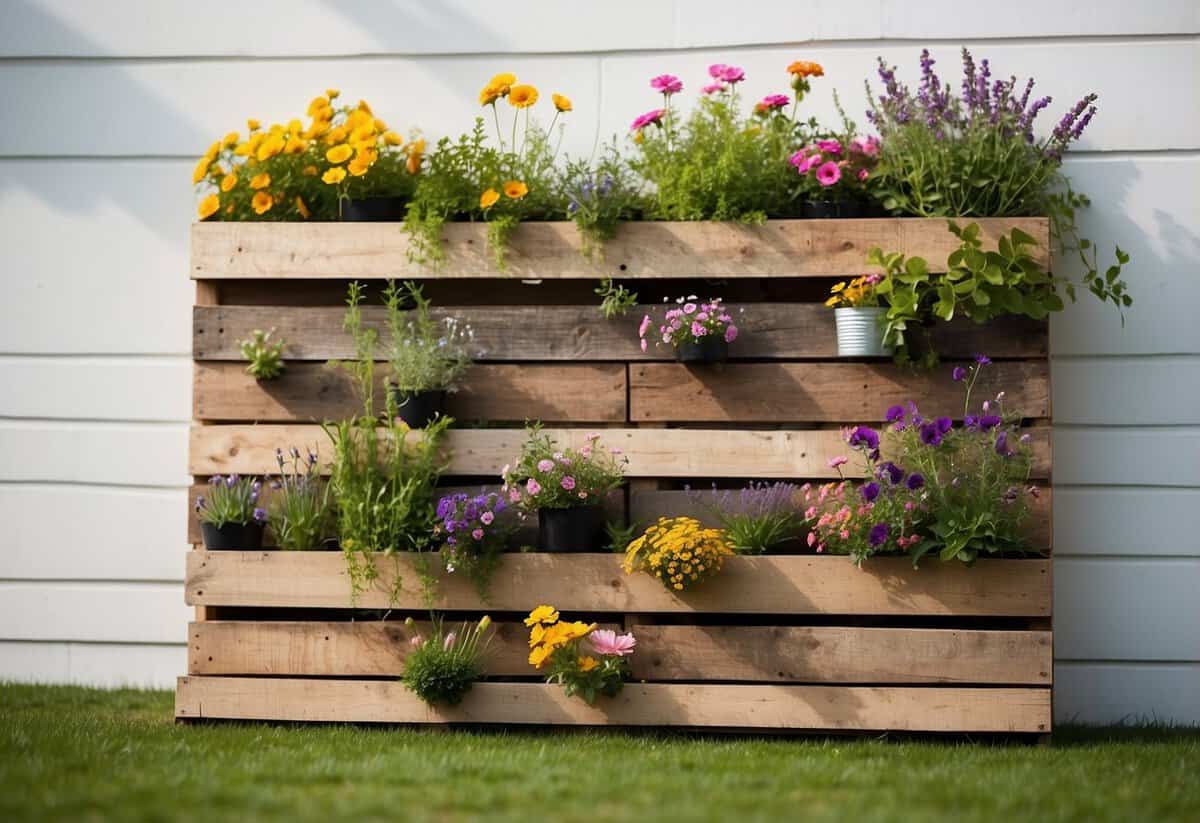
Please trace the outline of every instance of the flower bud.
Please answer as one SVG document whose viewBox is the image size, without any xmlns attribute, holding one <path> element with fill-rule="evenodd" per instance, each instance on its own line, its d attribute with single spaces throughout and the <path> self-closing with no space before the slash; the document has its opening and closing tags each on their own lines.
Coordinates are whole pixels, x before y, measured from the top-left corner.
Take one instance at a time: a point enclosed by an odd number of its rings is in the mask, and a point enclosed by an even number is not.
<svg viewBox="0 0 1200 823">
<path fill-rule="evenodd" d="M 486 615 L 481 618 L 479 622 L 478 629 L 480 633 L 487 630 L 491 623 L 490 616 Z"/>
</svg>

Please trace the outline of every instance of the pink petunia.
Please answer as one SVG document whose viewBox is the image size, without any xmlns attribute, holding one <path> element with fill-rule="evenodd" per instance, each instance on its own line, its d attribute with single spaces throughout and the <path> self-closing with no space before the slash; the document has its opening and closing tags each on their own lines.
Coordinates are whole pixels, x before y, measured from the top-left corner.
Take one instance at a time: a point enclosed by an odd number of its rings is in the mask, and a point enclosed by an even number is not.
<svg viewBox="0 0 1200 823">
<path fill-rule="evenodd" d="M 701 88 L 701 92 L 706 95 L 722 92 L 726 90 L 726 86 L 720 82 L 716 82 L 704 86 Z"/>
<path fill-rule="evenodd" d="M 484 532 L 480 527 L 472 531 L 472 535 L 473 539 L 477 541 L 481 541 L 484 536 Z"/>
<path fill-rule="evenodd" d="M 716 80 L 721 80 L 725 71 L 729 68 L 726 64 L 713 64 L 708 67 L 708 72 L 711 77 Z"/>
<path fill-rule="evenodd" d="M 707 329 L 701 324 L 697 322 L 693 322 L 691 326 L 691 333 L 694 338 L 700 338 L 707 334 Z"/>
<path fill-rule="evenodd" d="M 880 139 L 874 136 L 869 136 L 863 143 L 863 153 L 870 157 L 874 157 L 878 155 L 881 147 Z"/>
<path fill-rule="evenodd" d="M 650 84 L 651 88 L 664 94 L 668 95 L 680 92 L 683 88 L 683 84 L 679 78 L 673 75 L 668 74 L 664 74 L 655 77 L 650 80 Z"/>
<path fill-rule="evenodd" d="M 839 140 L 833 139 L 816 140 L 816 145 L 820 151 L 827 152 L 831 154 L 838 155 L 842 154 L 842 146 Z"/>
<path fill-rule="evenodd" d="M 857 177 L 859 181 L 864 181 L 868 179 L 869 173 L 867 169 L 863 168 L 857 172 Z"/>
<path fill-rule="evenodd" d="M 555 466 L 554 462 L 548 459 L 542 459 L 537 464 L 537 469 L 542 472 L 549 472 L 553 470 Z"/>
<path fill-rule="evenodd" d="M 723 67 L 719 79 L 726 83 L 733 84 L 744 80 L 745 74 L 743 68 L 727 65 Z"/>
<path fill-rule="evenodd" d="M 589 640 L 596 653 L 602 656 L 626 656 L 633 653 L 636 645 L 636 640 L 633 634 L 617 635 L 615 631 L 609 630 L 595 630 L 589 636 Z"/>
<path fill-rule="evenodd" d="M 480 517 L 481 521 L 484 525 L 491 525 L 494 521 L 495 516 L 493 512 L 489 511 L 484 511 Z"/>
<path fill-rule="evenodd" d="M 738 337 L 738 328 L 731 324 L 726 327 L 724 334 L 724 339 L 726 343 L 732 343 Z"/>
<path fill-rule="evenodd" d="M 526 482 L 526 490 L 529 495 L 535 496 L 542 490 L 540 484 L 535 479 L 531 478 Z"/>
<path fill-rule="evenodd" d="M 682 311 L 686 314 L 692 314 L 696 311 L 697 307 L 695 303 L 688 302 L 690 303 L 685 304 Z"/>
<path fill-rule="evenodd" d="M 816 171 L 816 177 L 818 181 L 822 186 L 827 187 L 834 185 L 841 179 L 841 171 L 837 164 L 831 161 L 820 164 Z"/>
<path fill-rule="evenodd" d="M 792 101 L 789 96 L 781 94 L 771 94 L 766 96 L 758 103 L 765 109 L 778 109 L 786 106 Z"/>
<path fill-rule="evenodd" d="M 807 157 L 807 153 L 805 149 L 800 149 L 790 156 L 789 163 L 795 167 L 799 168 L 802 165 L 806 165 Z"/>
<path fill-rule="evenodd" d="M 632 123 L 630 129 L 632 131 L 640 131 L 647 126 L 654 124 L 660 124 L 661 120 L 665 113 L 665 109 L 659 108 L 645 113 L 637 117 Z"/>
<path fill-rule="evenodd" d="M 570 491 L 574 489 L 576 485 L 575 479 L 571 475 L 566 475 L 561 479 L 560 484 L 564 490 Z"/>
<path fill-rule="evenodd" d="M 510 489 L 508 494 L 510 502 L 515 504 L 519 502 L 521 498 L 521 491 L 515 487 Z"/>
</svg>

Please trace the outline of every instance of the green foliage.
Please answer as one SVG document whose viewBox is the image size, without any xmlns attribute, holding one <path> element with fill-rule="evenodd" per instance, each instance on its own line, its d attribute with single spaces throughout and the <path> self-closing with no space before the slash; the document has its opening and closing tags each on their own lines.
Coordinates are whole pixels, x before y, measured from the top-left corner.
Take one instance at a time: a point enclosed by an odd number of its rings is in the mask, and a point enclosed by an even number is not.
<svg viewBox="0 0 1200 823">
<path fill-rule="evenodd" d="M 567 162 L 561 176 L 561 195 L 565 201 L 566 213 L 575 224 L 580 236 L 582 254 L 589 260 L 604 258 L 604 243 L 612 239 L 622 222 L 635 219 L 642 213 L 644 202 L 640 183 L 625 160 L 621 157 L 614 142 L 595 164 L 583 161 Z"/>
<path fill-rule="evenodd" d="M 303 458 L 295 447 L 290 450 L 291 470 L 288 470 L 283 451 L 277 448 L 276 457 L 280 477 L 272 483 L 273 492 L 269 520 L 269 524 L 278 546 L 285 550 L 307 550 L 321 548 L 324 538 L 329 534 L 331 515 L 329 487 L 320 477 L 317 454 L 311 451 Z"/>
<path fill-rule="evenodd" d="M 276 330 L 272 329 L 265 332 L 261 330 L 254 330 L 250 339 L 237 341 L 243 359 L 250 362 L 245 371 L 257 380 L 269 380 L 277 378 L 286 368 L 282 355 L 286 340 L 271 341 L 271 336 Z"/>
<path fill-rule="evenodd" d="M 615 553 L 624 553 L 629 544 L 644 530 L 636 521 L 625 524 L 619 521 L 610 520 L 605 523 L 606 548 Z"/>
<path fill-rule="evenodd" d="M 805 528 L 804 514 L 796 502 L 797 488 L 793 483 L 777 482 L 773 484 L 752 482 L 745 488 L 737 491 L 712 489 L 709 494 L 693 493 L 689 495 L 693 501 L 708 510 L 724 531 L 735 552 L 742 554 L 762 554 L 787 542 L 799 539 Z"/>
<path fill-rule="evenodd" d="M 212 476 L 206 495 L 198 497 L 195 503 L 195 509 L 200 522 L 212 524 L 218 528 L 228 524 L 248 524 L 252 522 L 262 522 L 265 513 L 257 506 L 262 483 L 254 477 L 242 477 L 235 474 L 223 477 L 219 475 Z"/>
<path fill-rule="evenodd" d="M 431 301 L 425 298 L 421 287 L 409 280 L 400 286 L 389 280 L 383 294 L 390 337 L 388 355 L 391 383 L 405 395 L 430 390 L 455 390 L 456 384 L 472 363 L 467 345 L 473 338 L 473 330 L 453 317 L 445 317 L 440 325 L 434 321 L 430 312 Z"/>
<path fill-rule="evenodd" d="M 605 319 L 611 320 L 626 315 L 630 309 L 635 308 L 638 304 L 638 296 L 636 292 L 630 292 L 624 285 L 614 283 L 613 278 L 606 278 L 593 290 L 601 299 L 600 310 Z"/>
<path fill-rule="evenodd" d="M 405 665 L 402 683 L 428 705 L 458 705 L 482 673 L 482 660 L 491 638 L 488 632 L 490 620 L 487 616 L 477 623 L 464 623 L 458 632 L 444 632 L 442 620 L 434 616 L 430 637 L 414 636 L 414 648 L 405 659 Z M 410 617 L 407 622 L 411 627 L 414 623 Z"/>
</svg>

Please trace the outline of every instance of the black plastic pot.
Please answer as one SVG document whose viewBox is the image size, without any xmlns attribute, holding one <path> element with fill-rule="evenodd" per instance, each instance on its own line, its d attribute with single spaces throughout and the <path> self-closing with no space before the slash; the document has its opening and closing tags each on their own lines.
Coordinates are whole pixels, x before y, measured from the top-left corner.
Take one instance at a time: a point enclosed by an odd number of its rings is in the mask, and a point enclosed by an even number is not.
<svg viewBox="0 0 1200 823">
<path fill-rule="evenodd" d="M 227 523 L 219 527 L 207 522 L 201 522 L 201 529 L 206 549 L 211 550 L 245 550 L 249 551 L 260 550 L 262 546 L 264 528 L 262 524 L 252 522 L 244 524 Z"/>
<path fill-rule="evenodd" d="M 722 336 L 709 334 L 703 337 L 697 342 L 683 342 L 674 349 L 677 362 L 690 363 L 708 363 L 723 362 L 728 359 L 728 345 Z"/>
<path fill-rule="evenodd" d="M 539 509 L 538 514 L 538 545 L 540 550 L 546 552 L 595 552 L 601 550 L 603 543 L 605 519 L 603 507 L 597 505 L 558 509 Z"/>
<path fill-rule="evenodd" d="M 423 428 L 433 421 L 437 415 L 444 414 L 447 394 L 446 390 L 438 390 L 410 393 L 403 392 L 393 386 L 390 390 L 398 406 L 398 417 L 412 428 Z"/>
<path fill-rule="evenodd" d="M 372 197 L 361 199 L 343 199 L 339 201 L 340 220 L 346 222 L 402 222 L 405 217 L 407 205 L 407 199 L 402 197 Z"/>
<path fill-rule="evenodd" d="M 856 218 L 863 216 L 863 209 L 861 203 L 854 201 L 831 201 L 825 200 L 817 201 L 807 200 L 803 202 L 802 213 L 805 218 L 814 219 Z"/>
</svg>

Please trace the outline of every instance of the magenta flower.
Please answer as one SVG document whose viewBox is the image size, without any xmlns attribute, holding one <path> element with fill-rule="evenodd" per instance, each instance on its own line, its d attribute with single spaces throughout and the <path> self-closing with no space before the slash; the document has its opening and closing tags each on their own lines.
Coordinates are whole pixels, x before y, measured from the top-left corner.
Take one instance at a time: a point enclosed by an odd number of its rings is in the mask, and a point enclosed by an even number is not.
<svg viewBox="0 0 1200 823">
<path fill-rule="evenodd" d="M 724 337 L 726 343 L 732 343 L 738 337 L 738 331 L 737 327 L 733 325 L 729 325 L 725 330 Z"/>
<path fill-rule="evenodd" d="M 835 139 L 825 139 L 816 141 L 816 144 L 819 150 L 824 152 L 828 152 L 835 155 L 840 155 L 842 151 L 842 147 L 841 142 Z"/>
<path fill-rule="evenodd" d="M 701 92 L 706 95 L 722 92 L 726 90 L 726 86 L 722 83 L 716 82 L 704 86 L 701 88 Z"/>
<path fill-rule="evenodd" d="M 691 333 L 694 338 L 699 338 L 704 336 L 707 334 L 707 330 L 700 322 L 693 322 L 691 325 Z"/>
<path fill-rule="evenodd" d="M 535 479 L 531 478 L 526 482 L 526 490 L 529 495 L 536 496 L 542 489 L 539 483 Z"/>
<path fill-rule="evenodd" d="M 636 645 L 636 639 L 632 633 L 621 635 L 617 635 L 615 631 L 609 630 L 594 630 L 589 636 L 589 640 L 596 653 L 602 656 L 626 656 L 632 654 Z"/>
<path fill-rule="evenodd" d="M 472 538 L 477 541 L 481 541 L 484 536 L 484 532 L 481 528 L 477 528 L 472 531 Z"/>
<path fill-rule="evenodd" d="M 640 338 L 644 338 L 648 329 L 651 327 L 651 319 L 649 315 L 645 315 L 642 320 L 639 326 L 638 334 Z"/>
<path fill-rule="evenodd" d="M 869 178 L 869 173 L 867 169 L 863 168 L 858 170 L 857 175 L 858 181 L 865 181 Z"/>
<path fill-rule="evenodd" d="M 734 84 L 742 81 L 746 77 L 743 69 L 739 67 L 728 65 L 723 65 L 720 75 L 717 79 L 730 84 Z M 712 67 L 710 67 L 710 75 L 712 71 Z"/>
<path fill-rule="evenodd" d="M 542 459 L 537 464 L 537 469 L 542 472 L 549 472 L 553 470 L 555 466 L 554 462 L 548 459 Z"/>
<path fill-rule="evenodd" d="M 636 118 L 632 123 L 630 129 L 632 131 L 640 131 L 647 126 L 654 124 L 660 124 L 662 118 L 665 114 L 665 109 L 659 108 L 645 113 Z"/>
<path fill-rule="evenodd" d="M 725 64 L 713 64 L 708 67 L 709 76 L 718 81 L 722 80 L 725 72 L 729 67 Z"/>
<path fill-rule="evenodd" d="M 790 164 L 798 168 L 803 165 L 807 168 L 807 152 L 805 149 L 801 149 L 792 154 L 789 160 Z"/>
<path fill-rule="evenodd" d="M 640 348 L 643 353 L 647 351 L 648 347 L 647 341 L 643 338 L 640 342 Z"/>
<path fill-rule="evenodd" d="M 765 96 L 758 104 L 765 109 L 776 109 L 785 107 L 792 101 L 789 96 L 781 94 L 771 94 Z"/>
<path fill-rule="evenodd" d="M 571 475 L 566 475 L 561 479 L 560 484 L 564 490 L 570 491 L 574 489 L 576 485 L 575 479 Z"/>
<path fill-rule="evenodd" d="M 837 183 L 841 177 L 841 171 L 837 164 L 831 161 L 827 161 L 819 166 L 816 171 L 816 176 L 818 181 L 822 186 L 827 187 L 831 186 Z"/>
<path fill-rule="evenodd" d="M 683 312 L 686 314 L 692 314 L 696 311 L 697 307 L 695 303 L 688 302 L 683 307 Z"/>
<path fill-rule="evenodd" d="M 679 78 L 670 74 L 665 74 L 654 77 L 650 81 L 651 88 L 666 95 L 670 95 L 682 91 L 683 85 Z"/>
</svg>

